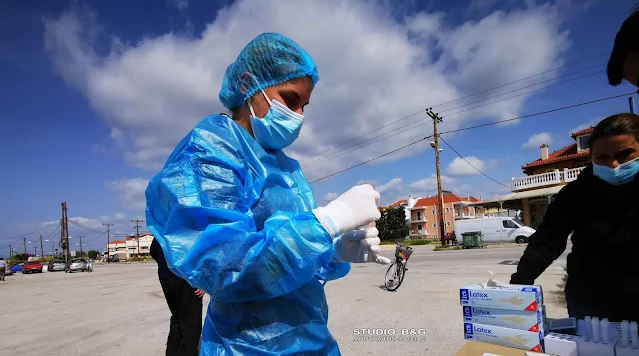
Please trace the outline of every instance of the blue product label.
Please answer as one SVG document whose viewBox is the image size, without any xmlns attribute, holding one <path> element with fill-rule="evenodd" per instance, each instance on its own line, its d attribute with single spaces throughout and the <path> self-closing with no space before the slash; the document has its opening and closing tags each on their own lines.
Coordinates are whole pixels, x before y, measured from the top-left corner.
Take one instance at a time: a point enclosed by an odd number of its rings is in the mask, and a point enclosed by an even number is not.
<svg viewBox="0 0 639 356">
<path fill-rule="evenodd" d="M 464 300 L 468 300 L 469 298 L 469 291 L 466 289 L 461 289 L 460 292 L 460 297 L 462 301 Z"/>
<path fill-rule="evenodd" d="M 464 323 L 465 333 L 467 335 L 473 335 L 473 325 L 470 323 Z"/>
<path fill-rule="evenodd" d="M 463 308 L 463 312 L 465 317 L 472 317 L 472 308 L 468 306 L 464 306 Z"/>
</svg>

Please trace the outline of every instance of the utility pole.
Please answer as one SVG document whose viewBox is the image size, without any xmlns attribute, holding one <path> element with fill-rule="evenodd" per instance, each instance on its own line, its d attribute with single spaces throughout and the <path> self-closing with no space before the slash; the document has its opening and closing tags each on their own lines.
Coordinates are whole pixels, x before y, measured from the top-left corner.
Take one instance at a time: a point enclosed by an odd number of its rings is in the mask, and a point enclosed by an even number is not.
<svg viewBox="0 0 639 356">
<path fill-rule="evenodd" d="M 34 248 L 34 258 L 37 254 L 37 247 L 36 246 L 32 247 Z"/>
<path fill-rule="evenodd" d="M 441 180 L 440 157 L 438 123 L 442 122 L 442 118 L 438 114 L 433 112 L 431 107 L 426 112 L 433 121 L 433 126 L 434 146 L 436 157 L 437 189 L 438 187 L 438 200 L 439 212 L 438 216 L 439 220 L 439 232 L 442 246 L 446 246 L 445 235 L 444 210 L 443 194 Z"/>
<path fill-rule="evenodd" d="M 12 247 L 13 246 L 9 245 L 9 256 L 11 259 L 12 255 Z"/>
<path fill-rule="evenodd" d="M 107 233 L 106 231 L 107 237 L 107 261 L 109 261 L 110 251 L 109 247 L 110 241 L 110 226 L 113 226 L 113 224 L 102 224 L 105 225 L 107 228 Z"/>
<path fill-rule="evenodd" d="M 40 235 L 41 252 L 43 258 L 45 255 L 43 245 L 43 237 L 44 236 Z"/>
<path fill-rule="evenodd" d="M 69 241 L 68 224 L 67 207 L 66 202 L 64 202 L 60 205 L 62 205 L 62 228 L 61 228 L 63 236 L 63 240 L 66 248 L 65 249 L 65 258 L 66 262 L 68 262 L 70 258 L 70 248 Z"/>
<path fill-rule="evenodd" d="M 140 223 L 144 221 L 145 220 L 141 220 L 137 219 L 135 220 L 131 220 L 131 222 L 135 222 L 136 224 L 135 229 L 136 227 L 136 231 L 137 249 L 137 256 L 139 259 L 140 255 L 139 236 L 139 231 Z"/>
<path fill-rule="evenodd" d="M 85 236 L 80 236 L 78 237 L 79 239 L 80 253 L 80 257 L 81 259 L 83 255 L 82 242 L 82 238 Z"/>
<path fill-rule="evenodd" d="M 51 253 L 52 259 L 56 258 L 54 256 L 54 243 L 52 240 L 51 244 L 52 248 L 51 246 Z"/>
<path fill-rule="evenodd" d="M 27 255 L 26 239 L 26 237 L 23 237 L 24 250 L 24 254 Z"/>
</svg>

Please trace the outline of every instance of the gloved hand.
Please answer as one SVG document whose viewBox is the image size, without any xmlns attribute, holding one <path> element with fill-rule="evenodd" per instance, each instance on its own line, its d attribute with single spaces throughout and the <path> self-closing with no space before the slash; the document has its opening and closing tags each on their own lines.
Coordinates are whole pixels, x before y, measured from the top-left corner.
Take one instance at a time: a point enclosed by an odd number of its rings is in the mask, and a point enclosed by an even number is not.
<svg viewBox="0 0 639 356">
<path fill-rule="evenodd" d="M 379 219 L 382 216 L 377 207 L 381 195 L 370 185 L 364 184 L 352 188 L 328 204 L 327 206 L 314 209 L 313 212 L 327 232 L 334 238 L 341 234 L 352 231 L 357 228 L 368 224 Z"/>
<path fill-rule="evenodd" d="M 334 239 L 333 244 L 335 251 L 332 259 L 336 262 L 347 262 L 358 263 L 373 262 L 381 264 L 390 264 L 392 260 L 380 255 L 380 241 L 377 228 L 372 227 L 365 230 L 355 230 L 344 234 Z"/>
</svg>

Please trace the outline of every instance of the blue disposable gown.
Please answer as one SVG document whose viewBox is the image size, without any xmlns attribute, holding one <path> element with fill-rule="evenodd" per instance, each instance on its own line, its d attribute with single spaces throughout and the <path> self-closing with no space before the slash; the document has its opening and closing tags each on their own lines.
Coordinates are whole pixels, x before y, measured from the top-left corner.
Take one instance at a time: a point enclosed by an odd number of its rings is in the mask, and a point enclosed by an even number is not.
<svg viewBox="0 0 639 356">
<path fill-rule="evenodd" d="M 339 349 L 327 326 L 328 310 L 322 282 L 343 277 L 350 271 L 350 264 L 331 262 L 334 250 L 331 238 L 311 211 L 316 205 L 313 193 L 297 161 L 286 156 L 281 150 L 265 151 L 246 130 L 224 115 L 214 115 L 204 119 L 180 142 L 160 173 L 152 179 L 146 191 L 147 205 L 146 215 L 149 228 L 162 247 L 169 267 L 176 274 L 211 296 L 202 336 L 201 355 L 339 355 Z"/>
</svg>

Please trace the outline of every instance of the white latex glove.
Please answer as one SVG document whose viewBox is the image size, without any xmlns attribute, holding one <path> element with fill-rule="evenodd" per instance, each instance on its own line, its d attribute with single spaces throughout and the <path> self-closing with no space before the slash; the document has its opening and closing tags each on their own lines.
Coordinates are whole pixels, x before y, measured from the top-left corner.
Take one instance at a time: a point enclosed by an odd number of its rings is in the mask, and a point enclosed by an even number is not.
<svg viewBox="0 0 639 356">
<path fill-rule="evenodd" d="M 313 212 L 327 232 L 334 238 L 344 233 L 352 231 L 359 227 L 367 225 L 372 222 L 380 219 L 381 215 L 377 207 L 381 195 L 370 185 L 364 184 L 352 188 L 328 204 L 327 206 L 314 209 Z"/>
<path fill-rule="evenodd" d="M 377 228 L 372 227 L 365 230 L 355 230 L 344 234 L 334 239 L 333 242 L 335 252 L 332 259 L 336 262 L 347 262 L 358 263 L 373 262 L 381 264 L 390 264 L 392 260 L 380 255 L 380 241 Z"/>
</svg>

